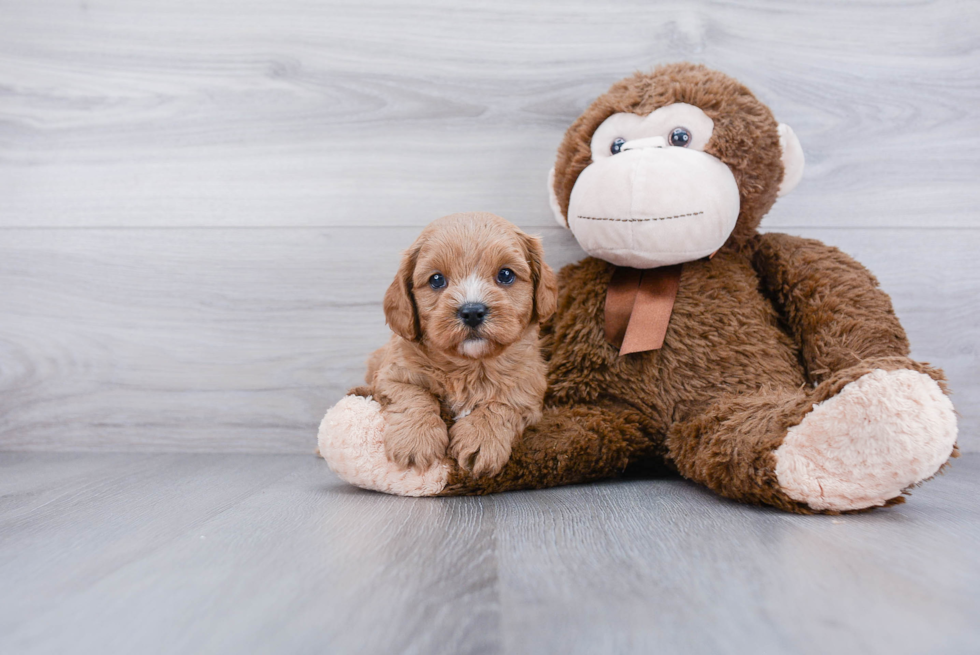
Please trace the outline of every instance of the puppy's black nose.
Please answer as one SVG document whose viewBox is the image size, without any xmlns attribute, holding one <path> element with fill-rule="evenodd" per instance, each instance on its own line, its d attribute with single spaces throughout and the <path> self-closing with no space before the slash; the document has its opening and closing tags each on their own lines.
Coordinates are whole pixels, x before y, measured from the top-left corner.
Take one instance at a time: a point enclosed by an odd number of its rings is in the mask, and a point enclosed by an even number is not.
<svg viewBox="0 0 980 655">
<path fill-rule="evenodd" d="M 470 328 L 475 328 L 482 324 L 488 311 L 487 306 L 481 303 L 466 303 L 459 308 L 457 313 L 461 321 Z"/>
</svg>

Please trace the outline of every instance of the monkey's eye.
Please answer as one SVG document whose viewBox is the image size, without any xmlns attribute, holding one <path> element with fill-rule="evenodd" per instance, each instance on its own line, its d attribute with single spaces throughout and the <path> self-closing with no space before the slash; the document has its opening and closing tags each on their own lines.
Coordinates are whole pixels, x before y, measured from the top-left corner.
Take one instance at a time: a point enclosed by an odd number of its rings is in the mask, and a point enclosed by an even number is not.
<svg viewBox="0 0 980 655">
<path fill-rule="evenodd" d="M 681 147 L 686 147 L 690 144 L 692 136 L 688 129 L 681 127 L 677 127 L 671 132 L 669 140 L 672 146 Z"/>
<path fill-rule="evenodd" d="M 515 273 L 511 269 L 507 268 L 501 268 L 496 277 L 497 282 L 503 285 L 508 285 L 513 284 L 516 278 Z"/>
<path fill-rule="evenodd" d="M 614 139 L 610 148 L 610 152 L 614 155 L 619 153 L 626 141 L 623 137 L 618 137 Z"/>
<path fill-rule="evenodd" d="M 444 288 L 447 284 L 446 278 L 440 273 L 434 273 L 429 279 L 429 284 L 431 288 L 436 290 Z"/>
</svg>

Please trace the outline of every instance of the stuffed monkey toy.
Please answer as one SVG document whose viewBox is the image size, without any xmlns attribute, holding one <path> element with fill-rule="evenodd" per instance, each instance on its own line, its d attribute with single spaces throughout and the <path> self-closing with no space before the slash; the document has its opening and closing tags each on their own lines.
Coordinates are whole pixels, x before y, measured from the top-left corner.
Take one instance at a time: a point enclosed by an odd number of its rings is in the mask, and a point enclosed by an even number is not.
<svg viewBox="0 0 980 655">
<path fill-rule="evenodd" d="M 818 241 L 756 230 L 765 213 L 802 178 L 803 154 L 798 139 L 750 91 L 732 78 L 699 65 L 675 64 L 623 79 L 598 99 L 568 128 L 549 177 L 552 210 L 590 257 L 559 272 L 559 310 L 542 328 L 542 345 L 549 364 L 549 389 L 543 418 L 516 441 L 508 465 L 495 477 L 476 477 L 449 458 L 423 471 L 399 468 L 386 459 L 383 445 L 384 417 L 367 389 L 346 397 L 327 413 L 319 431 L 320 452 L 339 477 L 361 487 L 402 495 L 461 495 L 547 487 L 671 469 L 727 498 L 802 513 L 835 513 L 900 503 L 907 490 L 934 475 L 956 452 L 957 423 L 942 371 L 909 358 L 909 343 L 888 298 L 869 271 L 845 254 Z"/>
</svg>

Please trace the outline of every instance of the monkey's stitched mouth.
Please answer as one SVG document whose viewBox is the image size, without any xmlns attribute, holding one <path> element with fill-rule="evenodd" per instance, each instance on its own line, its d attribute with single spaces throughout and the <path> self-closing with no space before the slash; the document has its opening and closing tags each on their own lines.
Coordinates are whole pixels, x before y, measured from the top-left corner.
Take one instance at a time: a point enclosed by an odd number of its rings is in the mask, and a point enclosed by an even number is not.
<svg viewBox="0 0 980 655">
<path fill-rule="evenodd" d="M 689 213 L 670 216 L 642 218 L 624 218 L 602 217 L 593 217 L 580 215 L 576 218 L 584 220 L 606 221 L 619 222 L 644 222 L 669 220 L 687 217 L 691 217 L 704 214 L 703 211 Z"/>
</svg>

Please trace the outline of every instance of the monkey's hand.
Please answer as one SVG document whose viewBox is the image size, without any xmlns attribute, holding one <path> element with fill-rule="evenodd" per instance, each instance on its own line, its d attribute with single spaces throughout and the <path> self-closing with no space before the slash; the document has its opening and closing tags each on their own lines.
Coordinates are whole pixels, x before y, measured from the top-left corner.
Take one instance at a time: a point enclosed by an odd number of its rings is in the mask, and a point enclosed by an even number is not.
<svg viewBox="0 0 980 655">
<path fill-rule="evenodd" d="M 345 397 L 327 412 L 320 426 L 318 437 L 319 451 L 330 467 L 342 480 L 360 487 L 403 496 L 434 496 L 445 488 L 451 460 L 444 458 L 431 467 L 424 470 L 400 467 L 389 459 L 385 451 L 385 440 L 387 416 L 380 403 L 374 399 L 372 389 L 360 389 Z"/>
</svg>

